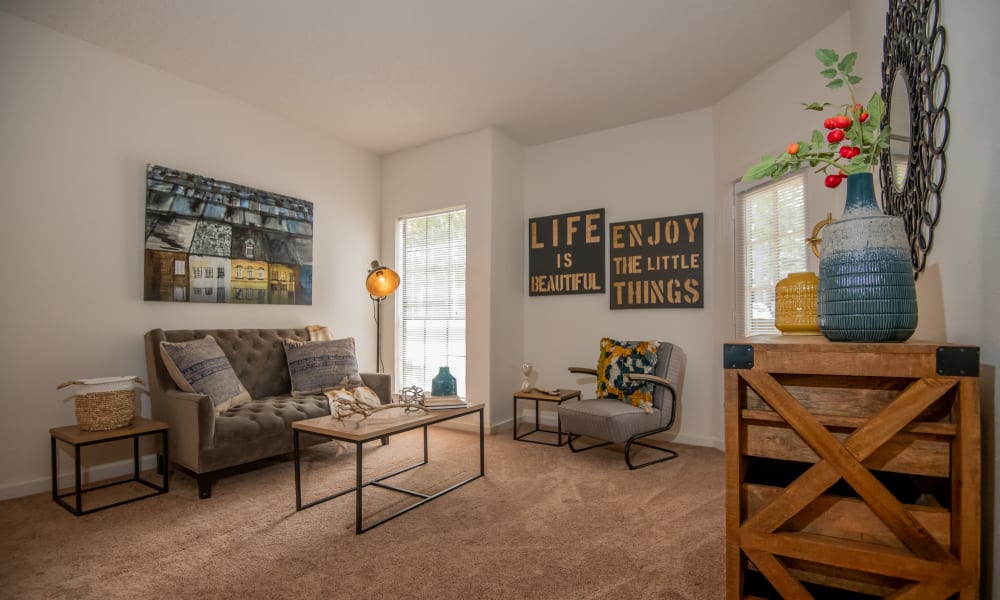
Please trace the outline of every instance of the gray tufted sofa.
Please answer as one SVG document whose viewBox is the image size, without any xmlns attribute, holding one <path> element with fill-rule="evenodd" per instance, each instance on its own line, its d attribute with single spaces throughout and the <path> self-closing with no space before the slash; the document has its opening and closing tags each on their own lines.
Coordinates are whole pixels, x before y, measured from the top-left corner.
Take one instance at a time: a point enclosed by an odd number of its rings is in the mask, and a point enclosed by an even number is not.
<svg viewBox="0 0 1000 600">
<path fill-rule="evenodd" d="M 192 473 L 198 480 L 200 498 L 210 498 L 213 480 L 252 462 L 289 453 L 293 450 L 291 422 L 330 414 L 328 402 L 324 396 L 292 397 L 290 380 L 282 339 L 309 340 L 308 331 L 303 329 L 163 330 L 155 328 L 144 335 L 152 418 L 168 422 L 169 455 L 171 462 Z M 238 377 L 254 401 L 236 406 L 217 416 L 209 396 L 181 391 L 172 380 L 163 363 L 159 348 L 161 341 L 184 342 L 212 335 L 229 359 Z M 362 373 L 364 384 L 376 391 L 383 404 L 391 402 L 391 380 L 389 375 Z M 299 441 L 307 445 L 323 442 L 322 438 L 303 435 Z"/>
</svg>

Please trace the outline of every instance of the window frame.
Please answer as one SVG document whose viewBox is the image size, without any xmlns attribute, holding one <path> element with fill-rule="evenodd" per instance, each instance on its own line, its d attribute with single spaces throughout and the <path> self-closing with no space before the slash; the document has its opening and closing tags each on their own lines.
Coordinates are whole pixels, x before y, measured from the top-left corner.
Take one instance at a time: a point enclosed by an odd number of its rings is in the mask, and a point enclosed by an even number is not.
<svg viewBox="0 0 1000 600">
<path fill-rule="evenodd" d="M 466 278 L 468 270 L 468 209 L 464 205 L 400 216 L 396 224 L 396 270 L 400 275 L 401 283 L 395 294 L 395 348 L 394 377 L 401 387 L 416 385 L 424 389 L 428 396 L 431 392 L 431 382 L 441 366 L 448 366 L 457 380 L 458 394 L 464 396 L 467 382 L 467 294 Z M 415 277 L 420 277 L 408 266 L 407 257 L 410 247 L 405 238 L 405 226 L 409 222 L 462 212 L 464 225 L 460 234 L 447 237 L 448 248 L 441 251 L 455 258 L 461 258 L 461 273 L 448 280 L 451 290 L 451 299 L 445 302 L 452 318 L 422 319 L 412 317 L 406 313 L 418 295 L 427 300 L 434 291 L 426 286 L 421 289 L 416 288 Z M 425 337 L 420 343 L 424 348 L 423 363 L 418 367 L 407 366 L 407 334 L 411 321 L 438 322 L 446 329 L 459 328 L 454 332 L 446 331 L 445 351 L 429 357 L 426 353 L 428 342 Z M 444 310 L 444 306 L 438 305 L 437 310 Z"/>
<path fill-rule="evenodd" d="M 733 325 L 734 335 L 738 338 L 764 334 L 781 334 L 774 326 L 775 308 L 775 285 L 790 273 L 808 271 L 808 249 L 805 241 L 807 237 L 808 198 L 807 169 L 802 169 L 779 179 L 745 185 L 738 182 L 733 186 Z M 751 285 L 748 264 L 752 242 L 746 239 L 746 226 L 747 212 L 745 200 L 752 196 L 771 193 L 780 196 L 782 188 L 798 184 L 799 197 L 791 199 L 800 203 L 796 227 L 786 233 L 780 232 L 758 243 L 768 243 L 772 246 L 765 262 L 771 267 L 770 280 Z M 770 313 L 770 318 L 754 317 L 755 309 L 762 304 Z M 779 227 L 783 224 L 779 217 L 770 222 Z M 770 211 L 777 214 L 779 207 L 773 206 Z M 788 252 L 788 248 L 796 248 L 793 256 Z M 758 300 L 763 295 L 767 301 Z"/>
</svg>

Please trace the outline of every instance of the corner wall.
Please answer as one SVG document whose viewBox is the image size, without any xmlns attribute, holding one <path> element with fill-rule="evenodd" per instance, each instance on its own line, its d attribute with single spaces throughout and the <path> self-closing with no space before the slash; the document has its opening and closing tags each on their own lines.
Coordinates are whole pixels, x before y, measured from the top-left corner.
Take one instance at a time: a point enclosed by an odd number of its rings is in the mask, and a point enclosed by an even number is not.
<svg viewBox="0 0 1000 600">
<path fill-rule="evenodd" d="M 714 396 L 714 366 L 722 360 L 711 336 L 720 292 L 712 278 L 717 258 L 716 211 L 714 207 L 713 131 L 711 111 L 706 109 L 621 127 L 527 148 L 525 153 L 524 200 L 526 215 L 521 229 L 526 229 L 529 218 L 605 207 L 607 223 L 704 212 L 704 308 L 610 310 L 610 293 L 530 297 L 523 292 L 524 318 L 523 361 L 534 363 L 539 384 L 551 387 L 580 389 L 593 397 L 595 380 L 569 374 L 568 366 L 595 367 L 602 336 L 623 340 L 654 339 L 676 343 L 686 351 L 688 359 L 684 388 L 674 429 L 664 436 L 681 443 L 721 447 L 722 435 L 713 429 L 714 414 L 721 411 L 721 400 Z M 527 281 L 527 246 L 522 244 L 525 268 L 521 279 Z"/>
<path fill-rule="evenodd" d="M 0 431 L 0 499 L 49 489 L 49 428 L 75 423 L 73 402 L 55 387 L 64 380 L 128 374 L 146 376 L 142 334 L 152 328 L 289 327 L 325 323 L 338 335 L 356 337 L 362 371 L 374 367 L 374 327 L 363 282 L 368 260 L 378 251 L 379 203 L 379 164 L 375 156 L 294 125 L 232 99 L 86 43 L 0 12 L 0 196 L 4 205 L 0 227 L 0 251 L 9 265 L 0 320 L 6 343 L 0 373 L 4 385 Z M 315 202 L 314 267 L 314 305 L 305 307 L 175 304 L 142 300 L 145 191 L 145 164 L 155 163 Z M 95 465 L 130 456 L 121 446 L 92 454 Z M 148 400 L 143 399 L 141 413 L 149 416 Z"/>
<path fill-rule="evenodd" d="M 382 160 L 383 190 L 382 257 L 395 263 L 396 223 L 400 217 L 459 206 L 467 208 L 466 339 L 466 393 L 469 400 L 486 402 L 485 420 L 491 429 L 503 428 L 509 418 L 510 393 L 516 388 L 518 375 L 511 372 L 512 359 L 519 365 L 518 350 L 521 346 L 519 311 L 513 299 L 519 297 L 520 259 L 523 213 L 520 200 L 522 149 L 497 130 L 488 128 L 384 156 Z M 383 357 L 392 356 L 392 367 L 386 360 L 386 369 L 393 373 L 399 356 L 390 332 L 394 331 L 397 312 L 394 297 L 389 298 L 394 302 L 384 310 Z M 394 381 L 394 388 L 401 388 L 414 383 Z"/>
</svg>

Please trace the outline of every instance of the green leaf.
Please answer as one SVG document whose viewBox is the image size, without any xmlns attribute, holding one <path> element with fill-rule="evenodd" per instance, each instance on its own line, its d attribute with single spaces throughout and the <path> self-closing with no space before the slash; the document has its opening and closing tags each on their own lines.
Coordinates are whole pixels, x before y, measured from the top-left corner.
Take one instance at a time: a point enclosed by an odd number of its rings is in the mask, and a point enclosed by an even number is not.
<svg viewBox="0 0 1000 600">
<path fill-rule="evenodd" d="M 831 79 L 837 76 L 838 73 L 836 69 L 832 68 L 824 69 L 820 74 L 827 79 Z"/>
<path fill-rule="evenodd" d="M 843 167 L 843 171 L 849 175 L 857 173 L 866 172 L 868 169 L 868 164 L 864 155 L 859 155 L 854 157 Z"/>
<path fill-rule="evenodd" d="M 803 110 L 808 110 L 821 111 L 825 109 L 823 108 L 832 104 L 827 102 L 821 104 L 816 102 L 810 103 L 802 103 L 805 108 Z"/>
<path fill-rule="evenodd" d="M 851 52 L 842 59 L 838 65 L 837 68 L 846 75 L 850 73 L 854 68 L 857 57 L 857 52 Z"/>
<path fill-rule="evenodd" d="M 885 113 L 885 103 L 877 90 L 872 96 L 867 105 L 867 111 L 869 114 L 868 122 L 872 123 L 874 127 L 880 124 Z"/>
<path fill-rule="evenodd" d="M 825 139 L 822 133 L 818 130 L 813 130 L 811 140 L 811 146 L 816 148 L 820 148 L 824 143 Z"/>
<path fill-rule="evenodd" d="M 858 76 L 853 75 L 849 75 L 848 77 L 848 81 L 851 85 L 855 85 L 861 82 L 862 78 Z"/>
<path fill-rule="evenodd" d="M 844 86 L 844 80 L 839 78 L 831 81 L 826 84 L 826 87 L 832 89 L 838 89 Z"/>
<path fill-rule="evenodd" d="M 890 129 L 887 125 L 880 133 L 877 140 L 877 147 L 879 150 L 889 148 L 890 133 Z"/>
<path fill-rule="evenodd" d="M 830 67 L 837 63 L 839 57 L 836 51 L 829 49 L 817 49 L 816 54 L 817 59 L 826 67 Z"/>
<path fill-rule="evenodd" d="M 749 182 L 754 181 L 768 177 L 771 171 L 775 165 L 775 161 L 774 157 L 768 156 L 764 156 L 757 164 L 749 168 L 743 177 L 743 182 Z"/>
</svg>

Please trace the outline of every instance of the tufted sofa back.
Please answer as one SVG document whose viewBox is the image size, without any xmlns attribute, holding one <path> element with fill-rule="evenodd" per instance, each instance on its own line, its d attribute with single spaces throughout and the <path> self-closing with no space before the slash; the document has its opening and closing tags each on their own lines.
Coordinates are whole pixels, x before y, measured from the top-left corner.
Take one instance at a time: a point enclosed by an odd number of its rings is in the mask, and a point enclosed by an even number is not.
<svg viewBox="0 0 1000 600">
<path fill-rule="evenodd" d="M 308 330 L 302 329 L 218 329 L 196 330 L 171 330 L 153 329 L 146 334 L 147 353 L 150 360 L 148 376 L 150 386 L 155 388 L 154 393 L 176 388 L 163 363 L 159 350 L 160 341 L 185 342 L 212 335 L 228 358 L 239 379 L 254 399 L 290 394 L 291 384 L 282 339 L 290 339 L 304 341 L 309 339 Z"/>
</svg>

